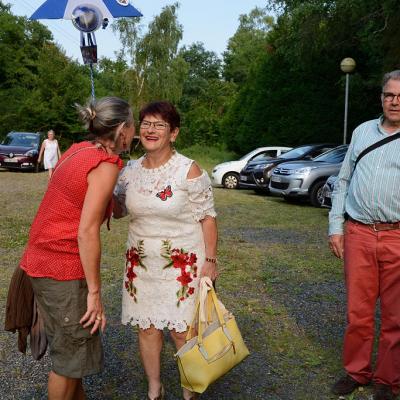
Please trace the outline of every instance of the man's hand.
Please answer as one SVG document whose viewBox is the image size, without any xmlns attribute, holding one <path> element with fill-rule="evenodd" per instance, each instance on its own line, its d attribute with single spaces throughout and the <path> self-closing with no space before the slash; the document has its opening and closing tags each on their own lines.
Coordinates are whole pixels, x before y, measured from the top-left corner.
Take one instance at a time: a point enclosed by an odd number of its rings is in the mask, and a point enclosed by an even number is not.
<svg viewBox="0 0 400 400">
<path fill-rule="evenodd" d="M 344 235 L 342 234 L 334 234 L 329 236 L 329 245 L 330 249 L 337 258 L 343 259 L 344 253 Z"/>
</svg>

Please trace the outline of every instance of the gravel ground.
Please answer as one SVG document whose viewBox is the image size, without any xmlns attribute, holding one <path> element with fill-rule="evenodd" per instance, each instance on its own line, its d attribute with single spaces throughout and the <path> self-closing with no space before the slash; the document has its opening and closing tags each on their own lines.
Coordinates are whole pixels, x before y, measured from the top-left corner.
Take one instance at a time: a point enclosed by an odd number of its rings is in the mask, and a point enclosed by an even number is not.
<svg viewBox="0 0 400 400">
<path fill-rule="evenodd" d="M 117 318 L 110 317 L 108 321 L 108 325 L 103 338 L 105 350 L 105 369 L 103 373 L 85 380 L 85 385 L 88 399 L 146 399 L 146 388 L 137 351 L 137 336 L 134 328 L 122 326 Z M 0 380 L 2 384 L 0 388 L 0 400 L 32 400 L 45 399 L 47 374 L 50 369 L 50 361 L 47 355 L 39 362 L 33 361 L 29 354 L 24 356 L 14 351 L 15 341 L 13 336 L 7 335 L 7 343 L 2 342 L 0 356 Z M 277 384 L 279 378 L 265 362 L 265 355 L 253 350 L 246 361 L 230 372 L 228 376 L 213 385 L 201 398 L 210 400 L 241 399 L 264 399 L 267 393 L 272 394 L 268 398 L 279 400 L 287 398 L 274 393 L 274 388 Z M 180 399 L 179 376 L 173 356 L 173 348 L 169 335 L 165 334 L 165 353 L 163 357 L 163 380 L 166 384 L 167 394 L 166 399 Z M 120 307 L 120 299 L 119 286 L 114 286 L 107 291 L 104 298 L 110 316 L 118 315 Z M 255 327 L 250 321 L 241 320 L 239 325 Z M 255 386 L 252 382 L 256 378 L 261 385 Z M 243 386 L 243 382 L 250 383 Z"/>
<path fill-rule="evenodd" d="M 232 278 L 227 274 L 216 284 L 224 302 L 234 313 L 251 353 L 249 357 L 225 377 L 214 384 L 201 398 L 205 400 L 338 400 L 329 394 L 329 385 L 341 370 L 340 356 L 345 318 L 345 293 L 341 277 L 325 272 L 314 279 L 312 273 L 306 276 L 295 270 L 284 270 L 285 262 L 269 262 L 267 249 L 281 247 L 296 260 L 297 247 L 307 249 L 325 247 L 325 226 L 316 229 L 281 223 L 280 219 L 284 212 L 292 213 L 293 222 L 301 211 L 313 216 L 319 211 L 305 207 L 280 209 L 277 223 L 266 223 L 267 228 L 252 228 L 253 222 L 260 226 L 258 219 L 248 214 L 248 205 L 255 201 L 262 212 L 269 213 L 272 206 L 283 207 L 264 198 L 231 191 L 221 191 L 217 194 L 224 206 L 219 206 L 221 246 L 221 258 L 230 261 Z M 103 338 L 106 364 L 105 373 L 86 379 L 85 384 L 89 400 L 123 399 L 134 400 L 146 398 L 146 385 L 140 362 L 135 328 L 122 326 L 119 321 L 121 305 L 121 283 L 109 270 L 109 278 L 104 290 L 104 300 L 108 317 L 108 326 Z M 45 399 L 47 374 L 50 369 L 50 359 L 46 356 L 39 362 L 33 361 L 29 354 L 24 356 L 16 352 L 16 336 L 0 330 L 0 400 L 32 400 Z M 0 220 L 0 235 L 9 245 L 0 244 L 0 264 L 6 274 L 0 274 L 0 300 L 5 298 L 6 282 L 22 250 L 23 236 L 16 239 L 5 230 L 5 222 Z M 166 400 L 180 399 L 179 376 L 173 355 L 174 350 L 168 335 L 166 335 L 162 366 L 162 377 L 167 390 Z M 3 173 L 1 179 L 8 184 L 5 191 L 10 200 L 17 195 L 22 200 L 24 185 L 31 187 L 28 175 L 20 174 L 12 175 Z M 370 393 L 367 389 L 365 394 L 357 394 L 353 399 L 369 399 Z M 6 215 L 13 213 L 10 201 L 5 201 Z M 46 175 L 39 174 L 40 184 L 45 187 Z M 39 202 L 41 187 L 32 189 Z M 4 303 L 0 307 L 0 320 L 4 321 Z M 234 204 L 238 195 L 242 202 L 239 206 Z"/>
</svg>

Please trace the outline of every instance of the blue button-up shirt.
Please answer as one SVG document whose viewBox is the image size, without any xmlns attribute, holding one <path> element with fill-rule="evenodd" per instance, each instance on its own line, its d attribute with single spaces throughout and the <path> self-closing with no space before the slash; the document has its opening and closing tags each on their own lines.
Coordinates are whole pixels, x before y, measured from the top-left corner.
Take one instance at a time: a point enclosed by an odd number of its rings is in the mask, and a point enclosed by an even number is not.
<svg viewBox="0 0 400 400">
<path fill-rule="evenodd" d="M 344 216 L 345 212 L 354 219 L 367 224 L 378 222 L 395 222 L 400 221 L 400 139 L 395 140 L 380 147 L 370 152 L 360 160 L 354 171 L 354 164 L 359 154 L 366 148 L 390 134 L 382 127 L 382 118 L 363 123 L 355 129 L 348 151 L 342 165 L 332 196 L 332 208 L 329 214 L 329 234 L 343 234 Z"/>
</svg>

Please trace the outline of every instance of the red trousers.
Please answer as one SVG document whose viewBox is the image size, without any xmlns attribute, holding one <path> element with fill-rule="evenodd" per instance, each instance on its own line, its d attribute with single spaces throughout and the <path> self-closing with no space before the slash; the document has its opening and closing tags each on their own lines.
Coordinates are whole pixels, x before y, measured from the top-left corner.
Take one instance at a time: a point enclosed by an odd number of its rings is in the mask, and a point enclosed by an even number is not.
<svg viewBox="0 0 400 400">
<path fill-rule="evenodd" d="M 365 384 L 372 380 L 376 383 L 390 385 L 394 393 L 400 393 L 400 229 L 395 230 L 375 232 L 373 228 L 368 226 L 348 221 L 346 225 L 344 258 L 347 295 L 347 325 L 345 334 L 343 356 L 344 367 L 349 375 L 359 382 Z M 381 316 L 381 327 L 379 335 L 379 345 L 375 369 L 373 370 L 371 362 L 375 331 L 375 309 L 378 298 L 380 298 Z"/>
</svg>

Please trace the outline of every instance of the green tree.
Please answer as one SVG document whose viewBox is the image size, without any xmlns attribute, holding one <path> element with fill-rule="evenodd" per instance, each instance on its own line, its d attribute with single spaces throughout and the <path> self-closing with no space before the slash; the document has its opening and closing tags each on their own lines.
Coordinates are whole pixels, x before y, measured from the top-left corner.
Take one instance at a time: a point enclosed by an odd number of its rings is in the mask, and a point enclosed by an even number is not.
<svg viewBox="0 0 400 400">
<path fill-rule="evenodd" d="M 394 32 L 399 19 L 394 18 L 398 13 L 394 0 L 339 0 L 328 2 L 320 0 L 306 1 L 287 0 L 275 2 L 280 12 L 276 23 L 267 35 L 267 50 L 250 70 L 247 79 L 240 84 L 239 92 L 223 121 L 224 130 L 231 132 L 229 144 L 236 150 L 246 150 L 257 145 L 278 144 L 296 145 L 311 142 L 327 141 L 340 143 L 342 139 L 343 121 L 344 77 L 339 68 L 340 60 L 351 55 L 357 62 L 357 69 L 351 80 L 349 126 L 350 130 L 363 121 L 378 116 L 381 110 L 379 99 L 379 83 L 382 73 L 399 65 L 399 58 L 393 58 L 398 51 L 389 32 Z"/>
<path fill-rule="evenodd" d="M 142 29 L 137 20 L 131 19 L 121 19 L 116 22 L 114 28 L 119 34 L 123 46 L 121 57 L 129 59 L 129 70 L 125 74 L 129 89 L 131 102 L 137 107 L 148 101 L 158 99 L 168 99 L 176 104 L 182 96 L 183 83 L 187 73 L 187 66 L 184 60 L 178 56 L 178 46 L 182 36 L 182 26 L 178 23 L 177 15 L 178 3 L 162 8 L 161 13 L 149 24 L 147 32 L 142 35 Z"/>
<path fill-rule="evenodd" d="M 182 96 L 179 107 L 183 115 L 183 128 L 181 132 L 179 141 L 181 146 L 189 146 L 195 143 L 209 144 L 221 143 L 221 136 L 219 122 L 228 98 L 233 95 L 235 84 L 228 82 L 221 81 L 221 61 L 215 53 L 205 49 L 203 43 L 195 43 L 190 46 L 182 48 L 179 54 L 185 61 L 188 65 L 188 75 L 184 83 Z"/>
<path fill-rule="evenodd" d="M 267 41 L 268 33 L 271 29 L 273 25 L 273 18 L 267 14 L 267 9 L 256 8 L 247 15 L 241 15 L 239 19 L 239 26 L 233 37 L 229 39 L 227 50 L 223 53 L 224 63 L 224 67 L 223 74 L 225 79 L 240 84 L 247 80 L 252 66 L 258 63 L 267 50 Z"/>
</svg>

